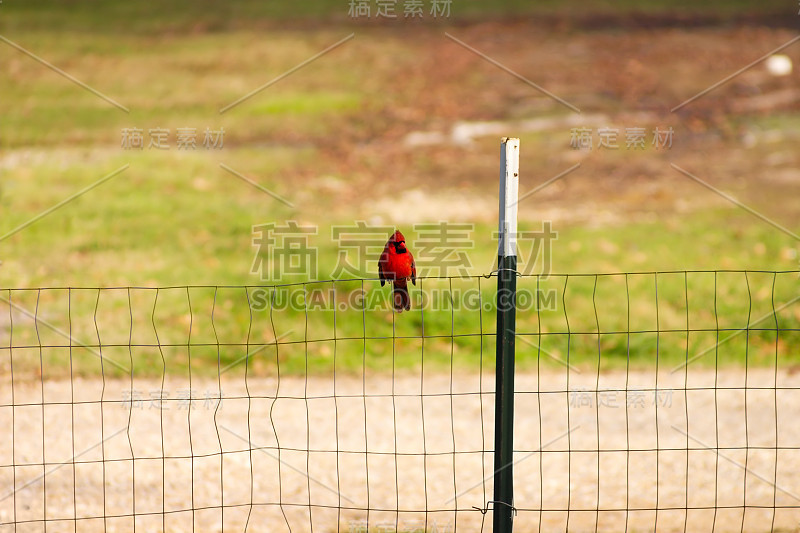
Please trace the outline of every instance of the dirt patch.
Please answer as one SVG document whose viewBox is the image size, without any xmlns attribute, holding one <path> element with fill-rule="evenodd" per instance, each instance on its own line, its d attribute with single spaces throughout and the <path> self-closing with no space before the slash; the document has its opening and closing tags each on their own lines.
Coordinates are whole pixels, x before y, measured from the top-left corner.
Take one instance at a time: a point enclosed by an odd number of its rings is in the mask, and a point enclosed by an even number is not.
<svg viewBox="0 0 800 533">
<path fill-rule="evenodd" d="M 440 531 L 478 531 L 485 516 L 472 507 L 484 508 L 492 495 L 493 376 L 429 374 L 392 378 L 382 375 L 241 380 L 230 378 L 222 383 L 222 402 L 217 409 L 218 382 L 194 381 L 195 400 L 190 411 L 186 381 L 96 381 L 52 382 L 14 387 L 13 439 L 4 439 L 0 448 L 0 485 L 10 491 L 0 503 L 0 529 L 40 529 L 46 512 L 49 531 L 72 530 L 75 515 L 81 531 L 124 531 L 137 530 L 204 531 L 242 530 L 247 522 L 253 531 L 327 531 L 346 531 L 368 520 L 371 527 L 435 527 Z M 616 531 L 622 530 L 763 531 L 795 527 L 800 483 L 800 430 L 791 420 L 800 407 L 800 375 L 759 369 L 687 373 L 617 372 L 599 375 L 548 373 L 517 376 L 515 531 L 525 532 L 554 529 Z M 0 424 L 12 428 L 11 408 L 0 409 Z M 2 391 L 4 406 L 12 403 L 7 378 Z"/>
<path fill-rule="evenodd" d="M 536 201 L 520 211 L 521 218 L 540 219 L 542 209 L 556 209 L 589 221 L 604 218 L 603 212 L 613 212 L 622 220 L 654 215 L 680 217 L 693 210 L 721 205 L 711 193 L 677 173 L 669 164 L 675 163 L 736 197 L 757 199 L 753 207 L 790 222 L 800 216 L 783 198 L 796 193 L 796 179 L 772 179 L 770 158 L 783 153 L 779 169 L 798 167 L 800 156 L 790 150 L 793 129 L 778 126 L 770 133 L 758 125 L 766 117 L 793 116 L 800 108 L 796 90 L 800 69 L 786 76 L 772 76 L 761 63 L 679 109 L 675 108 L 793 37 L 793 32 L 764 25 L 692 28 L 676 24 L 626 25 L 627 32 L 604 30 L 578 32 L 558 25 L 546 26 L 526 20 L 459 24 L 448 33 L 533 83 L 528 83 L 498 68 L 438 31 L 427 28 L 368 28 L 360 37 L 366 42 L 383 42 L 393 49 L 406 49 L 417 61 L 375 61 L 371 70 L 369 121 L 360 116 L 325 143 L 326 170 L 345 177 L 352 188 L 340 198 L 370 211 L 378 197 L 390 199 L 416 189 L 446 206 L 485 196 L 496 184 L 498 142 L 502 135 L 522 136 L 521 194 L 581 162 L 581 168 L 564 179 L 561 187 L 551 186 L 537 194 Z M 594 141 L 593 150 L 576 150 L 570 145 L 572 128 L 591 128 Z M 628 126 L 646 129 L 647 146 L 640 150 L 625 148 L 625 137 Z M 597 146 L 599 127 L 617 129 L 619 149 L 608 149 Z M 674 130 L 671 147 L 662 150 L 651 143 L 655 128 Z M 579 115 L 536 89 L 535 84 L 582 110 Z M 800 65 L 800 49 L 791 46 L 783 51 Z M 469 213 L 482 220 L 482 207 Z M 741 43 L 747 41 L 749 52 L 742 52 Z"/>
</svg>

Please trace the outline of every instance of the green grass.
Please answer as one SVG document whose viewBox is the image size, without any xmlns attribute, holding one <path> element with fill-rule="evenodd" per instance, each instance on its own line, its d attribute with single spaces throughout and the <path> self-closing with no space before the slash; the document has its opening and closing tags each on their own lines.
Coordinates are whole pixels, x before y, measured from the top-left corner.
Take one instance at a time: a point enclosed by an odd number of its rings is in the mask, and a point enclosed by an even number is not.
<svg viewBox="0 0 800 533">
<path fill-rule="evenodd" d="M 221 238 L 213 248 L 172 245 L 156 235 L 148 237 L 160 247 L 153 265 L 140 237 L 155 229 L 143 221 L 140 229 L 105 236 L 116 245 L 99 242 L 92 256 L 113 258 L 124 262 L 97 263 L 92 280 L 124 275 L 149 280 L 142 285 L 180 285 L 191 279 L 216 278 L 215 283 L 247 284 L 251 287 L 127 289 L 21 290 L 3 294 L 21 307 L 35 312 L 61 331 L 71 332 L 77 343 L 103 346 L 103 356 L 114 362 L 101 367 L 97 354 L 83 348 L 73 348 L 75 374 L 123 376 L 132 363 L 136 375 L 157 375 L 163 370 L 185 374 L 190 356 L 194 375 L 209 376 L 238 361 L 233 371 L 247 371 L 253 375 L 288 373 L 356 372 L 365 367 L 375 371 L 455 368 L 466 371 L 493 364 L 495 278 L 420 279 L 412 291 L 416 298 L 426 297 L 426 306 L 416 303 L 412 312 L 393 316 L 388 305 L 389 291 L 374 280 L 270 285 L 247 273 L 255 253 L 248 248 L 246 224 L 225 247 Z M 790 366 L 800 362 L 800 354 L 790 348 L 800 340 L 800 311 L 788 304 L 797 294 L 798 272 L 776 274 L 756 272 L 676 273 L 527 276 L 519 279 L 518 364 L 522 370 L 540 366 L 558 370 L 566 362 L 576 368 L 673 367 L 691 358 L 692 367 L 766 365 Z M 68 345 L 62 335 L 16 316 L 13 337 L 16 348 L 14 365 L 21 376 L 35 376 L 40 365 L 38 345 L 64 347 L 44 349 L 45 372 L 54 378 L 69 371 Z M 665 262 L 672 268 L 714 268 L 715 261 L 702 258 L 706 249 L 700 241 L 695 248 L 672 249 L 673 257 L 664 256 L 663 243 L 638 247 L 648 259 L 641 271 Z M 554 253 L 555 271 L 577 271 L 585 253 L 601 253 L 591 247 L 603 234 L 574 228 L 561 231 L 568 243 L 581 242 L 581 253 Z M 226 228 L 236 227 L 229 211 L 207 205 L 193 213 L 200 219 L 209 216 Z M 320 273 L 331 271 L 337 248 L 320 237 Z M 621 249 L 654 228 L 633 227 L 620 232 L 615 241 Z M 86 280 L 85 273 L 54 272 L 30 283 L 33 287 L 52 284 L 52 278 Z M 58 253 L 44 251 L 50 232 L 33 233 L 26 238 L 42 241 L 42 256 L 58 257 Z M 763 231 L 758 235 L 777 251 L 783 243 L 773 232 Z M 486 238 L 472 256 L 490 258 L 494 248 Z M 627 267 L 623 251 L 606 260 L 622 269 Z M 212 248 L 216 270 L 203 265 Z M 750 262 L 755 270 L 775 261 L 764 260 Z M 478 226 L 478 234 L 488 235 L 491 228 Z M 730 261 L 745 262 L 742 257 L 728 257 Z"/>
<path fill-rule="evenodd" d="M 7 54 L 12 82 L 0 106 L 4 120 L 0 128 L 4 146 L 10 148 L 33 146 L 120 146 L 122 128 L 166 128 L 172 131 L 171 145 L 175 145 L 174 135 L 177 128 L 190 127 L 200 132 L 224 128 L 228 145 L 249 143 L 266 138 L 287 138 L 286 132 L 311 139 L 322 138 L 334 127 L 366 105 L 362 89 L 366 72 L 341 69 L 342 62 L 354 56 L 354 52 L 343 48 L 334 62 L 320 61 L 304 75 L 293 76 L 221 115 L 221 110 L 341 38 L 340 32 L 322 31 L 309 40 L 302 32 L 285 31 L 273 33 L 267 41 L 256 32 L 244 31 L 222 35 L 198 35 L 152 39 L 127 33 L 120 35 L 74 34 L 62 35 L 56 32 L 37 31 L 14 37 L 19 45 L 45 56 L 47 60 L 130 110 L 126 113 L 10 47 L 5 47 L 1 53 Z M 231 50 L 249 49 L 249 53 L 232 55 Z"/>
<path fill-rule="evenodd" d="M 420 287 L 432 299 L 453 288 L 455 307 L 419 307 L 400 316 L 388 311 L 387 294 L 376 282 L 336 282 L 265 289 L 273 309 L 250 309 L 260 289 L 255 287 L 150 289 L 17 291 L 3 296 L 44 319 L 37 330 L 32 321 L 15 316 L 12 353 L 15 372 L 20 379 L 37 377 L 43 359 L 45 377 L 62 377 L 71 369 L 77 375 L 125 376 L 132 367 L 136 376 L 155 376 L 161 373 L 188 374 L 189 360 L 194 376 L 214 377 L 218 368 L 257 375 L 288 374 L 373 371 L 447 370 L 466 371 L 493 366 L 494 338 L 494 312 L 492 282 L 474 279 L 449 281 L 421 280 Z M 678 273 L 599 276 L 557 276 L 538 284 L 543 290 L 543 309 L 527 304 L 519 309 L 517 361 L 521 371 L 538 367 L 562 370 L 567 363 L 579 371 L 626 368 L 670 370 L 689 360 L 691 370 L 718 366 L 792 366 L 800 363 L 800 355 L 790 348 L 800 340 L 800 317 L 784 298 L 797 284 L 796 274 L 736 273 Z M 343 306 L 363 285 L 369 299 L 383 304 L 371 309 Z M 535 289 L 536 278 L 521 278 L 520 291 L 529 294 Z M 65 337 L 51 326 L 74 336 L 71 350 Z M 462 297 L 469 290 L 474 300 L 470 306 Z M 297 306 L 286 305 L 293 293 Z"/>
</svg>

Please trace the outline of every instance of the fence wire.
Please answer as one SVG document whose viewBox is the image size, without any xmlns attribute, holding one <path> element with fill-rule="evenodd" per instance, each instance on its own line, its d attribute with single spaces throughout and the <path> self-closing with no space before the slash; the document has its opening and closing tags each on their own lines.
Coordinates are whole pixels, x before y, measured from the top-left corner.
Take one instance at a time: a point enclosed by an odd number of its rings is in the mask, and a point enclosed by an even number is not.
<svg viewBox="0 0 800 533">
<path fill-rule="evenodd" d="M 0 423 L 9 430 L 0 443 L 0 531 L 489 531 L 492 513 L 496 280 L 478 277 L 418 278 L 409 313 L 392 313 L 389 291 L 370 279 L 258 286 L 229 286 L 3 289 L 0 297 Z M 800 517 L 800 429 L 795 420 L 800 404 L 800 314 L 797 271 L 676 271 L 579 275 L 519 275 L 518 284 L 515 444 L 515 531 L 590 530 L 764 531 L 795 527 Z"/>
</svg>

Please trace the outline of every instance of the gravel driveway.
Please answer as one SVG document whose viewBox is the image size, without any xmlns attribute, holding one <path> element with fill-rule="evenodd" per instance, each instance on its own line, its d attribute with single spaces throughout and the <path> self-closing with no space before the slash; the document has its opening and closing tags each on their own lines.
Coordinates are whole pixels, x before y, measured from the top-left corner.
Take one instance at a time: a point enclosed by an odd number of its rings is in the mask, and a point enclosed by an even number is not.
<svg viewBox="0 0 800 533">
<path fill-rule="evenodd" d="M 114 381 L 84 380 L 14 384 L 13 429 L 0 444 L 0 531 L 44 531 L 44 513 L 50 531 L 134 531 L 148 531 L 244 531 L 266 531 L 365 531 L 367 518 L 371 531 L 421 531 L 427 524 L 428 531 L 470 531 L 491 530 L 491 515 L 479 512 L 491 498 L 491 467 L 493 440 L 493 376 L 484 374 L 482 385 L 479 375 L 402 375 L 393 380 L 385 375 L 266 379 L 244 379 L 225 374 L 218 408 L 218 381 L 154 380 Z M 719 372 L 659 373 L 656 393 L 654 372 L 575 373 L 553 372 L 518 375 L 516 408 L 515 531 L 628 531 L 744 531 L 795 530 L 800 520 L 800 376 L 761 368 L 746 372 L 734 369 Z M 0 425 L 12 428 L 11 377 L 0 380 Z"/>
</svg>

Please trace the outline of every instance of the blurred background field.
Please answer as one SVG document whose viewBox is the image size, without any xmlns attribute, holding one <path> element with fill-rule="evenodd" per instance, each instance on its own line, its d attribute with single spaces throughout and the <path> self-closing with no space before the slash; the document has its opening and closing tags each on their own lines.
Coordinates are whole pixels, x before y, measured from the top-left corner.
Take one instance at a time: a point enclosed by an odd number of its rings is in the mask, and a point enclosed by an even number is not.
<svg viewBox="0 0 800 533">
<path fill-rule="evenodd" d="M 335 318 L 331 309 L 266 311 L 252 312 L 247 299 L 268 282 L 253 273 L 253 225 L 291 220 L 319 227 L 310 244 L 319 249 L 316 277 L 289 276 L 281 281 L 296 283 L 331 279 L 339 253 L 330 228 L 359 221 L 402 228 L 414 252 L 414 223 L 472 223 L 469 275 L 486 275 L 494 268 L 499 131 L 521 137 L 521 195 L 581 163 L 571 172 L 520 202 L 521 229 L 535 231 L 548 219 L 559 234 L 552 247 L 550 273 L 580 274 L 707 269 L 797 271 L 798 240 L 740 208 L 672 168 L 671 162 L 736 198 L 791 233 L 800 228 L 800 92 L 798 71 L 775 77 L 761 63 L 677 111 L 671 109 L 797 35 L 797 6 L 784 2 L 585 2 L 581 3 L 453 0 L 448 17 L 416 19 L 388 19 L 348 17 L 348 2 L 172 2 L 156 7 L 142 2 L 5 2 L 0 7 L 0 35 L 127 107 L 127 113 L 64 78 L 5 42 L 0 44 L 4 80 L 0 114 L 0 296 L 17 306 L 0 305 L 0 346 L 14 346 L 15 373 L 36 379 L 45 367 L 55 378 L 70 373 L 69 347 L 38 350 L 38 345 L 68 346 L 63 335 L 35 323 L 20 307 L 88 345 L 117 344 L 102 355 L 124 366 L 103 368 L 89 348 L 73 348 L 74 373 L 122 375 L 132 359 L 137 374 L 160 375 L 166 363 L 212 375 L 262 344 L 280 340 L 246 361 L 253 373 L 303 372 L 409 369 L 425 364 L 468 369 L 492 362 L 494 318 L 490 301 L 495 279 L 425 280 L 414 290 L 476 290 L 489 305 L 482 311 L 424 310 L 426 341 L 381 338 L 422 335 L 423 310 L 395 317 L 385 307 L 366 313 L 351 309 Z M 796 365 L 800 309 L 787 303 L 797 296 L 797 272 L 782 274 L 642 274 L 626 276 L 521 278 L 519 287 L 553 289 L 555 308 L 520 312 L 518 331 L 543 349 L 518 341 L 520 365 L 626 366 L 677 365 L 720 340 L 713 331 L 690 336 L 677 330 L 752 328 L 692 365 Z M 619 149 L 576 150 L 569 145 L 572 127 L 619 128 Z M 130 150 L 120 146 L 123 128 L 169 128 L 169 149 Z M 222 149 L 178 150 L 175 130 L 187 127 L 203 131 L 225 129 Z M 580 115 L 458 45 L 446 32 L 581 109 Z M 223 114 L 220 110 L 352 33 L 354 38 Z M 126 164 L 127 170 L 11 236 L 29 220 Z M 382 290 L 375 280 L 331 283 L 339 295 Z M 625 149 L 625 127 L 645 127 L 649 139 L 644 149 Z M 652 147 L 649 137 L 655 127 L 675 131 L 671 148 Z M 221 163 L 291 202 L 292 208 L 224 170 Z M 81 290 L 9 291 L 4 289 L 75 286 Z M 246 285 L 250 288 L 188 289 L 184 285 Z M 544 257 L 529 256 L 533 274 L 544 272 Z M 375 278 L 377 257 L 370 257 L 362 276 Z M 781 51 L 798 64 L 800 43 Z M 91 287 L 140 287 L 100 293 Z M 641 329 L 629 339 L 619 331 Z M 187 351 L 188 341 L 206 344 Z M 365 349 L 360 336 L 374 337 Z M 442 273 L 431 267 L 422 276 Z"/>
</svg>

